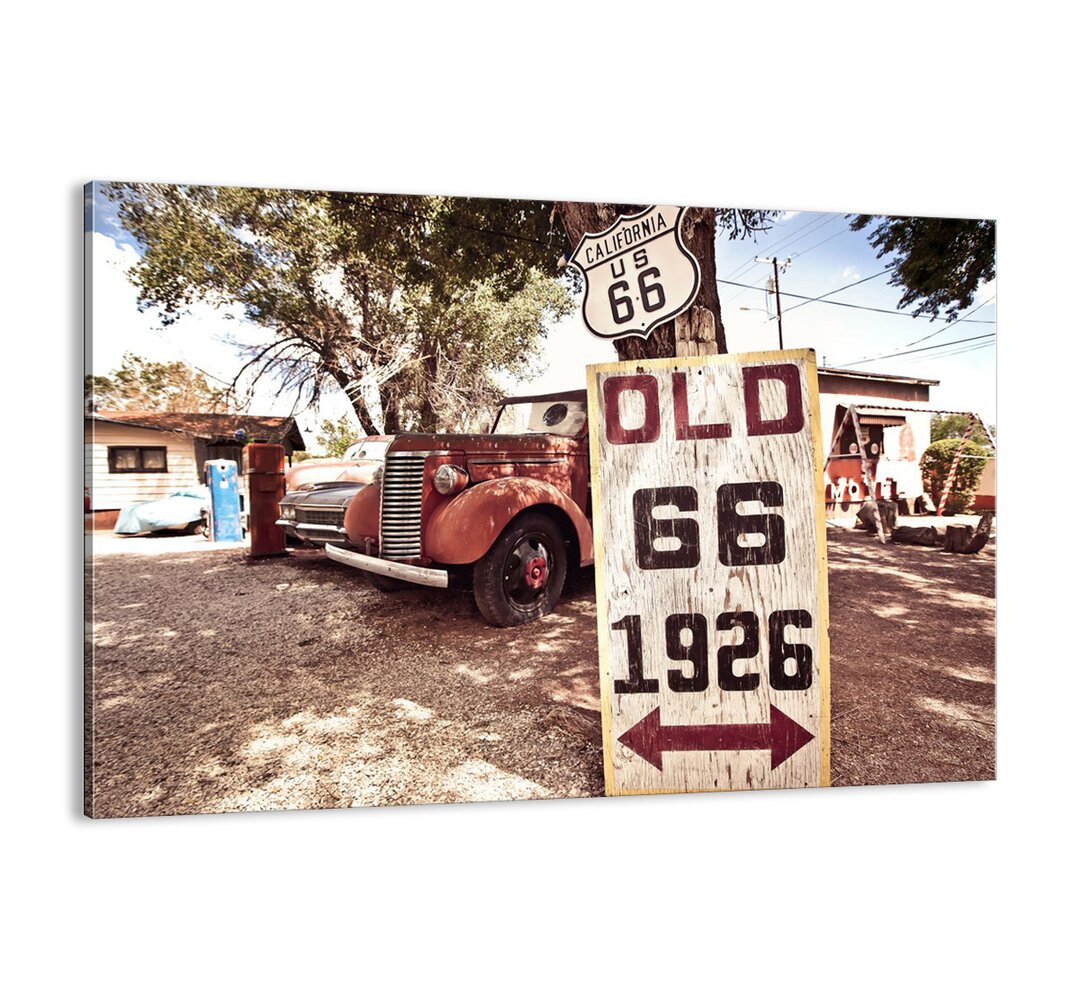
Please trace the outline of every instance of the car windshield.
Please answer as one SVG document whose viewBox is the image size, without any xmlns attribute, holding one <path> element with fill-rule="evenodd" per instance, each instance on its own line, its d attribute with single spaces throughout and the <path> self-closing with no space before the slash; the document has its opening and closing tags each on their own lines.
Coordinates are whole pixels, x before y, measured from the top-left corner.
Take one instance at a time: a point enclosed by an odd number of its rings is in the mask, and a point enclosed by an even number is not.
<svg viewBox="0 0 1080 1000">
<path fill-rule="evenodd" d="M 347 461 L 368 460 L 384 460 L 390 441 L 365 440 L 354 443 L 346 451 L 344 457 Z"/>
<path fill-rule="evenodd" d="M 500 408 L 493 427 L 493 433 L 506 434 L 549 434 L 573 437 L 578 435 L 585 424 L 587 412 L 586 405 L 582 400 L 542 400 L 508 403 Z"/>
</svg>

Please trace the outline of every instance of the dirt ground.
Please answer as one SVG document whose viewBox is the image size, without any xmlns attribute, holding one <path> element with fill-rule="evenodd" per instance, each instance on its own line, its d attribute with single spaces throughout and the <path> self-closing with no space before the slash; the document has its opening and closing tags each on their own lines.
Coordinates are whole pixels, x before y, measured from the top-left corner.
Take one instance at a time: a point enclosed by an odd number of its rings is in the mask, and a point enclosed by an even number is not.
<svg viewBox="0 0 1080 1000">
<path fill-rule="evenodd" d="M 287 557 L 247 563 L 241 549 L 188 538 L 120 539 L 104 533 L 94 535 L 94 814 L 111 816 L 600 795 L 603 789 L 594 601 L 591 573 L 582 577 L 547 618 L 516 630 L 493 630 L 480 619 L 469 594 L 420 588 L 384 595 L 316 549 L 297 550 Z M 881 543 L 864 533 L 840 528 L 829 532 L 832 665 L 832 773 L 834 785 L 993 778 L 994 774 L 994 542 L 976 557 Z"/>
</svg>

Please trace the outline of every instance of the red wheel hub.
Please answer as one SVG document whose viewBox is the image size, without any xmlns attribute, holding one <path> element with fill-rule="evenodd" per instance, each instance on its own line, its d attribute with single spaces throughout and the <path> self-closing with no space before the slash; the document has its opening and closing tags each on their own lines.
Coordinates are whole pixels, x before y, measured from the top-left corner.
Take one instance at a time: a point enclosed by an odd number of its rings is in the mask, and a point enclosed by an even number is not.
<svg viewBox="0 0 1080 1000">
<path fill-rule="evenodd" d="M 526 585 L 532 589 L 536 590 L 540 590 L 545 586 L 548 570 L 546 559 L 542 556 L 534 556 L 526 562 L 524 575 Z"/>
</svg>

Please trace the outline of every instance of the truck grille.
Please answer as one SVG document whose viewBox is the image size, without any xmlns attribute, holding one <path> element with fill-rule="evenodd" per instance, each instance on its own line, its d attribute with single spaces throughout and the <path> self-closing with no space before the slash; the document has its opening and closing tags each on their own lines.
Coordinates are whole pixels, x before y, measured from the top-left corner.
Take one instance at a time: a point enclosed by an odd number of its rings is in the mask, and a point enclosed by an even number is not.
<svg viewBox="0 0 1080 1000">
<path fill-rule="evenodd" d="M 387 454 L 383 473 L 381 493 L 380 530 L 381 557 L 389 559 L 419 558 L 421 554 L 421 508 L 424 467 L 426 453 L 406 453 Z"/>
</svg>

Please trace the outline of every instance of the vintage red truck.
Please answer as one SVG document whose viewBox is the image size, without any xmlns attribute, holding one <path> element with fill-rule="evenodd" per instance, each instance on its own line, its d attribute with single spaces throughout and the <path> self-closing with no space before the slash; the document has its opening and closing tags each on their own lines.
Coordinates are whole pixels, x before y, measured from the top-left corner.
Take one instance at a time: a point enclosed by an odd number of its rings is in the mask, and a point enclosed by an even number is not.
<svg viewBox="0 0 1080 1000">
<path fill-rule="evenodd" d="M 557 604 L 568 574 L 593 562 L 586 392 L 578 391 L 502 399 L 490 434 L 406 433 L 394 436 L 373 482 L 360 488 L 344 510 L 343 531 L 348 544 L 326 544 L 329 557 L 367 573 L 382 589 L 400 582 L 447 588 L 453 581 L 471 585 L 478 608 L 488 621 L 499 627 L 521 624 L 548 613 Z"/>
</svg>

